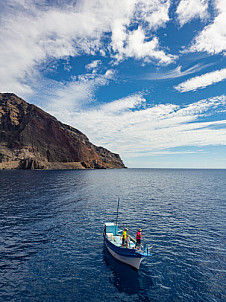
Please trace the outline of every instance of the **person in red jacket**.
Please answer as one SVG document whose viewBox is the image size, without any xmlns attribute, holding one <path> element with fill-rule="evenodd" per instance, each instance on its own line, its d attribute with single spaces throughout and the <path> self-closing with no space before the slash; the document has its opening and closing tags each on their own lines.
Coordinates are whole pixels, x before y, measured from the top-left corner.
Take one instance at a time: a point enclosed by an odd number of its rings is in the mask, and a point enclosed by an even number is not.
<svg viewBox="0 0 226 302">
<path fill-rule="evenodd" d="M 141 233 L 141 228 L 139 228 L 136 236 L 136 248 L 138 245 L 138 248 L 141 244 L 141 236 L 143 236 Z"/>
</svg>

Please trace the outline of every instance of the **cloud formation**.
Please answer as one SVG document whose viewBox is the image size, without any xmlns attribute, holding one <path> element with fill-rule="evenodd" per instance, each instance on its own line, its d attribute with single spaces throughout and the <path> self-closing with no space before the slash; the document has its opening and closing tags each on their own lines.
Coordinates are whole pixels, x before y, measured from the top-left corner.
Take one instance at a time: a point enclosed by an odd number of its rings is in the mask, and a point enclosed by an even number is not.
<svg viewBox="0 0 226 302">
<path fill-rule="evenodd" d="M 150 80 L 157 80 L 172 79 L 182 77 L 187 75 L 192 74 L 201 70 L 212 64 L 209 64 L 203 65 L 197 64 L 195 65 L 182 71 L 182 66 L 179 66 L 171 70 L 160 73 L 161 72 L 155 73 L 151 73 L 145 76 L 143 79 Z"/>
<path fill-rule="evenodd" d="M 208 15 L 208 0 L 181 0 L 178 6 L 176 11 L 180 25 L 183 26 L 184 24 L 189 22 L 195 18 L 205 19 Z"/>
<path fill-rule="evenodd" d="M 154 60 L 160 63 L 161 64 L 165 64 L 167 65 L 171 63 L 175 60 L 177 56 L 172 55 L 168 54 L 168 55 L 162 50 L 160 50 L 159 45 L 159 41 L 157 37 L 155 37 L 149 41 L 145 41 L 145 34 L 144 30 L 140 27 L 138 27 L 138 29 L 131 32 L 127 35 L 127 41 L 123 41 L 127 44 L 122 49 L 118 49 L 118 53 L 115 57 L 119 60 L 121 60 L 126 57 L 132 57 L 136 59 L 141 59 Z"/>
<path fill-rule="evenodd" d="M 88 104 L 92 103 L 95 99 L 95 94 L 96 90 L 102 86 L 108 85 L 111 80 L 114 79 L 114 71 L 109 69 L 101 75 L 94 72 L 81 75 L 77 77 L 73 80 L 66 83 L 59 83 L 55 81 L 47 81 L 42 85 L 49 85 L 43 87 L 48 92 L 43 98 L 46 104 L 44 109 L 54 114 L 59 114 L 60 111 L 66 118 L 68 112 L 72 112 L 82 110 L 82 108 Z M 97 63 L 92 62 L 90 66 L 96 66 Z"/>
<path fill-rule="evenodd" d="M 91 70 L 93 71 L 91 72 L 96 72 L 99 65 L 101 65 L 102 61 L 101 63 L 101 60 L 96 60 L 92 61 L 89 65 L 88 63 L 85 67 L 88 71 Z"/>
<path fill-rule="evenodd" d="M 168 12 L 170 0 L 156 0 L 151 3 L 147 0 L 97 0 L 91 1 L 85 0 L 65 3 L 64 8 L 55 5 L 47 6 L 48 2 L 42 1 L 39 6 L 30 0 L 24 1 L 9 1 L 2 4 L 1 23 L 0 31 L 1 45 L 5 46 L 0 48 L 0 62 L 1 92 L 12 91 L 23 96 L 32 92 L 32 80 L 36 78 L 44 64 L 52 59 L 59 59 L 78 56 L 82 54 L 93 55 L 98 54 L 103 56 L 108 55 L 117 60 L 124 60 L 129 58 L 153 60 L 161 64 L 169 64 L 177 57 L 167 53 L 167 51 L 161 48 L 158 38 L 147 30 L 142 24 L 148 24 L 149 30 L 153 30 L 165 24 L 169 19 Z M 141 24 L 137 30 L 133 28 L 137 23 Z"/>
<path fill-rule="evenodd" d="M 158 29 L 166 26 L 169 21 L 170 0 L 118 0 L 90 0 L 67 1 L 62 5 L 57 1 L 53 1 L 50 6 L 48 1 L 43 0 L 36 4 L 33 0 L 19 1 L 8 1 L 1 3 L 0 22 L 0 33 L 1 45 L 5 46 L 0 48 L 0 91 L 5 92 L 13 91 L 23 97 L 33 93 L 49 61 L 77 57 L 84 54 L 94 56 L 98 55 L 105 57 L 117 64 L 129 58 L 159 65 L 168 65 L 176 61 L 180 57 L 172 53 L 165 47 L 161 47 L 162 42 L 157 33 Z M 214 4 L 216 15 L 212 23 L 204 27 L 203 31 L 197 34 L 190 47 L 184 52 L 200 52 L 205 51 L 211 54 L 224 53 L 226 49 L 226 6 L 224 0 L 215 0 Z M 208 0 L 181 0 L 178 5 L 176 11 L 181 26 L 195 18 L 207 18 Z M 182 71 L 180 66 L 170 72 L 163 74 L 150 75 L 148 79 L 159 79 L 180 77 L 201 70 L 197 64 L 193 68 Z M 86 68 L 93 73 L 98 73 L 98 68 L 101 63 L 99 59 L 93 61 L 92 65 L 88 64 Z M 64 69 L 70 71 L 70 67 L 68 64 Z"/>
<path fill-rule="evenodd" d="M 135 157 L 139 154 L 156 154 L 177 147 L 219 145 L 226 145 L 226 120 L 203 121 L 199 121 L 199 118 L 208 115 L 216 114 L 225 109 L 226 99 L 225 95 L 195 102 L 185 106 L 180 106 L 173 104 L 161 104 L 153 106 L 148 106 L 144 97 L 140 94 L 136 94 L 109 103 L 77 111 L 57 112 L 53 112 L 59 119 L 72 125 L 88 135 L 89 139 L 94 143 L 105 147 L 120 154 L 126 161 L 130 158 Z"/>
<path fill-rule="evenodd" d="M 203 30 L 197 35 L 192 43 L 192 44 L 188 51 L 193 52 L 206 52 L 210 54 L 217 54 L 221 53 L 225 54 L 226 52 L 226 1 L 224 0 L 215 0 L 214 2 L 215 6 L 216 16 L 211 24 L 205 26 Z"/>
<path fill-rule="evenodd" d="M 219 70 L 204 74 L 200 76 L 197 76 L 186 81 L 174 87 L 177 90 L 181 92 L 193 91 L 199 89 L 201 89 L 214 84 L 222 81 L 226 79 L 226 68 Z"/>
</svg>

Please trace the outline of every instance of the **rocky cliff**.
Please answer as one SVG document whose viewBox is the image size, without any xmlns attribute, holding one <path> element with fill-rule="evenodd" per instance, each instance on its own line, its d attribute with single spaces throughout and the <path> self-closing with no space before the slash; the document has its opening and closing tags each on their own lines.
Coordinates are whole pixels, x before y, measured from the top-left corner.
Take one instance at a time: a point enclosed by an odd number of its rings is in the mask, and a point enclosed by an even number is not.
<svg viewBox="0 0 226 302">
<path fill-rule="evenodd" d="M 0 169 L 84 169 L 107 168 L 125 168 L 123 163 L 118 154 L 113 153 L 102 147 L 98 147 L 92 144 L 84 134 L 78 130 L 62 123 L 52 116 L 39 108 L 26 102 L 14 94 L 8 93 L 0 94 Z"/>
</svg>

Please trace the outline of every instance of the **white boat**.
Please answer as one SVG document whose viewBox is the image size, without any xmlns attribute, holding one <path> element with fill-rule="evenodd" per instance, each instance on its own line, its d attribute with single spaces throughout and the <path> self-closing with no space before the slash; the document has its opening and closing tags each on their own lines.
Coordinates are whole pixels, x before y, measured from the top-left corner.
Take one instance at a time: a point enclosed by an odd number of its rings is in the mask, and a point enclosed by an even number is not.
<svg viewBox="0 0 226 302">
<path fill-rule="evenodd" d="M 122 230 L 118 230 L 118 226 L 117 223 L 107 222 L 104 226 L 104 240 L 107 248 L 111 255 L 118 260 L 129 265 L 137 270 L 139 269 L 141 262 L 144 258 L 145 257 L 150 256 L 150 252 L 148 246 L 145 246 L 141 245 L 140 247 L 136 247 L 135 240 L 134 238 L 129 235 L 127 245 L 123 246 L 122 245 Z"/>
</svg>

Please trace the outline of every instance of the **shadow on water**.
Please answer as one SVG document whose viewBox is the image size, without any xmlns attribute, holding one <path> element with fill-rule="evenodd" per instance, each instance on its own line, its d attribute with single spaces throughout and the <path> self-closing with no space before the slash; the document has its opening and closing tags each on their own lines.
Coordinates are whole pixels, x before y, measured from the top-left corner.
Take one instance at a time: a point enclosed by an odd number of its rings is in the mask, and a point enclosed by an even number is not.
<svg viewBox="0 0 226 302">
<path fill-rule="evenodd" d="M 110 281 L 120 293 L 124 293 L 128 295 L 135 295 L 139 296 L 140 301 L 147 301 L 147 295 L 153 285 L 152 277 L 150 277 L 150 273 L 146 267 L 142 264 L 142 270 L 136 271 L 131 267 L 115 259 L 108 251 L 104 244 L 103 251 L 103 259 L 106 265 L 111 271 L 112 273 L 110 277 Z"/>
</svg>

